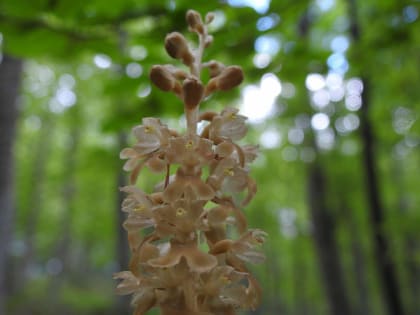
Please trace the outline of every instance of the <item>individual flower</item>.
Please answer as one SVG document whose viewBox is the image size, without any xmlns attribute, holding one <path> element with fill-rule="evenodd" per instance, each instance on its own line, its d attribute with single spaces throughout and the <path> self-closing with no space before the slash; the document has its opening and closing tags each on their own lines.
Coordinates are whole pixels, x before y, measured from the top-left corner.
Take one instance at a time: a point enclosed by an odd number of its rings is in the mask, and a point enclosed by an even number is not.
<svg viewBox="0 0 420 315">
<path fill-rule="evenodd" d="M 114 279 L 118 279 L 122 280 L 117 286 L 116 290 L 117 294 L 122 295 L 131 294 L 140 289 L 141 288 L 140 284 L 140 280 L 130 271 L 124 271 L 116 273 L 113 276 Z"/>
<path fill-rule="evenodd" d="M 223 289 L 229 286 L 237 284 L 248 275 L 245 273 L 236 271 L 233 267 L 229 266 L 217 266 L 207 273 L 202 273 L 200 276 L 200 280 L 199 293 L 205 295 L 205 296 L 216 297 L 220 295 Z"/>
<path fill-rule="evenodd" d="M 155 224 L 152 211 L 153 203 L 143 191 L 138 188 L 134 186 L 126 186 L 120 189 L 129 194 L 124 200 L 122 206 L 122 211 L 127 212 L 128 216 L 123 225 L 126 230 L 135 232 L 147 227 L 154 226 Z"/>
<path fill-rule="evenodd" d="M 254 161 L 257 158 L 258 154 L 258 149 L 259 149 L 258 145 L 245 145 L 241 147 L 244 154 L 246 163 L 250 163 Z"/>
<path fill-rule="evenodd" d="M 241 115 L 237 114 L 239 110 L 235 108 L 227 108 L 222 111 L 220 115 L 215 116 L 211 122 L 209 132 L 209 138 L 217 143 L 224 139 L 229 139 L 235 141 L 242 139 L 245 135 L 247 131 L 247 128 L 245 124 L 246 117 Z"/>
<path fill-rule="evenodd" d="M 186 174 L 181 168 L 179 168 L 172 182 L 167 186 L 163 192 L 163 198 L 166 202 L 170 203 L 175 201 L 181 198 L 185 195 L 188 195 L 189 198 L 199 200 L 211 200 L 215 195 L 213 188 L 208 184 L 203 182 L 200 177 L 201 173 L 197 175 L 190 175 Z"/>
<path fill-rule="evenodd" d="M 175 137 L 169 140 L 169 146 L 166 154 L 166 158 L 169 164 L 180 164 L 193 167 L 198 165 L 203 166 L 209 163 L 213 158 L 214 154 L 212 148 L 213 143 L 211 141 L 197 136 L 193 137 L 185 136 Z"/>
<path fill-rule="evenodd" d="M 120 156 L 123 159 L 128 159 L 123 168 L 128 171 L 133 170 L 139 163 L 139 161 L 152 153 L 162 150 L 166 147 L 171 136 L 171 132 L 165 125 L 161 124 L 160 120 L 155 118 L 143 118 L 142 123 L 144 124 L 134 127 L 132 131 L 137 139 L 137 143 L 131 148 L 126 148 L 121 151 Z"/>
<path fill-rule="evenodd" d="M 139 126 L 133 127 L 133 133 L 137 139 L 137 143 L 134 145 L 134 149 L 141 154 L 147 154 L 157 150 L 162 147 L 166 145 L 171 135 L 169 130 L 166 126 L 161 123 L 159 119 L 153 118 L 143 118 L 143 124 Z"/>
<path fill-rule="evenodd" d="M 229 157 L 223 159 L 217 163 L 215 167 L 212 171 L 209 177 L 208 182 L 215 190 L 223 192 L 231 192 L 235 193 L 243 191 L 247 186 L 249 176 L 247 171 L 239 165 L 236 159 Z"/>
<path fill-rule="evenodd" d="M 256 247 L 264 243 L 267 233 L 261 230 L 257 229 L 252 229 L 242 235 L 239 239 L 235 241 L 227 239 L 218 242 L 211 248 L 210 253 L 215 255 L 219 254 L 224 253 L 230 254 L 238 258 L 242 261 L 257 264 L 263 262 L 265 258 L 264 254 Z"/>
<path fill-rule="evenodd" d="M 183 243 L 173 240 L 170 243 L 170 247 L 167 253 L 157 258 L 148 261 L 148 264 L 153 267 L 164 268 L 170 268 L 180 263 L 182 258 L 185 259 L 190 271 L 200 273 L 209 271 L 214 268 L 217 264 L 217 260 L 215 256 L 202 252 L 197 246 L 196 242 Z"/>
<path fill-rule="evenodd" d="M 164 204 L 156 207 L 154 212 L 157 223 L 157 233 L 163 236 L 174 235 L 177 240 L 186 240 L 195 238 L 195 231 L 199 229 L 202 226 L 200 218 L 203 212 L 203 201 L 193 201 L 185 199 L 180 199 L 170 204 Z"/>
<path fill-rule="evenodd" d="M 114 279 L 122 279 L 122 281 L 117 287 L 117 294 L 124 295 L 129 294 L 133 294 L 132 304 L 135 308 L 135 314 L 143 314 L 157 304 L 164 305 L 173 305 L 182 299 L 182 292 L 181 287 L 189 272 L 188 265 L 181 263 L 171 268 L 156 268 L 151 272 L 146 275 L 139 278 L 135 276 L 132 272 L 128 271 L 121 272 L 114 274 Z"/>
</svg>

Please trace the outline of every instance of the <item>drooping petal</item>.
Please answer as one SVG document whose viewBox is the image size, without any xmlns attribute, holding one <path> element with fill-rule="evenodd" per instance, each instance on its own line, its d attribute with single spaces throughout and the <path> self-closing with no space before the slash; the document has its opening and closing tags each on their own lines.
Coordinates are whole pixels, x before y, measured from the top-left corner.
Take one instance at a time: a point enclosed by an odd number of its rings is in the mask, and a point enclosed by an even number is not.
<svg viewBox="0 0 420 315">
<path fill-rule="evenodd" d="M 133 171 L 131 170 L 135 169 L 139 162 L 137 159 L 130 159 L 126 161 L 123 167 L 123 170 L 126 171 Z"/>
<path fill-rule="evenodd" d="M 227 157 L 231 155 L 234 151 L 235 147 L 232 143 L 227 141 L 224 141 L 217 145 L 216 149 L 216 153 L 217 153 L 219 157 Z"/>
<path fill-rule="evenodd" d="M 114 279 L 122 279 L 122 282 L 118 284 L 116 289 L 116 293 L 120 295 L 125 295 L 130 294 L 134 292 L 140 288 L 140 280 L 131 273 L 133 272 L 127 271 L 124 271 L 116 273 L 113 276 Z"/>
<path fill-rule="evenodd" d="M 127 231 L 137 231 L 144 228 L 150 227 L 155 225 L 155 223 L 154 218 L 143 215 L 130 214 L 127 219 L 124 221 L 123 226 Z"/>
<path fill-rule="evenodd" d="M 165 201 L 170 203 L 175 201 L 179 199 L 182 195 L 184 193 L 186 182 L 185 180 L 177 177 L 174 181 L 167 186 L 163 193 L 163 198 Z"/>
<path fill-rule="evenodd" d="M 260 264 L 264 262 L 265 260 L 265 255 L 257 250 L 251 249 L 243 252 L 236 253 L 236 256 L 245 262 L 251 263 L 254 264 Z"/>
<path fill-rule="evenodd" d="M 217 264 L 217 260 L 215 256 L 205 253 L 201 252 L 197 247 L 192 247 L 187 250 L 184 251 L 183 256 L 186 258 L 188 266 L 190 267 L 191 271 L 199 273 L 206 272 L 210 270 L 216 266 Z"/>
<path fill-rule="evenodd" d="M 159 156 L 155 156 L 151 158 L 146 164 L 149 168 L 151 170 L 154 172 L 160 173 L 165 171 L 167 166 L 167 162 L 162 158 L 159 157 Z"/>
<path fill-rule="evenodd" d="M 130 148 L 124 148 L 120 153 L 120 158 L 123 159 L 135 158 L 138 154 L 134 149 Z"/>
<path fill-rule="evenodd" d="M 152 288 L 143 288 L 137 292 L 133 295 L 132 304 L 136 306 L 134 311 L 134 315 L 143 315 L 154 306 L 155 306 L 156 302 L 156 298 Z"/>
<path fill-rule="evenodd" d="M 182 251 L 179 247 L 171 246 L 171 247 L 167 254 L 163 256 L 153 259 L 152 259 L 147 262 L 150 266 L 154 267 L 165 268 L 171 267 L 177 265 L 180 261 L 182 257 Z"/>
<path fill-rule="evenodd" d="M 145 192 L 133 185 L 129 185 L 121 188 L 119 189 L 122 191 L 128 193 L 131 198 L 135 200 L 138 204 L 144 208 L 150 208 L 152 205 L 152 203 Z"/>
<path fill-rule="evenodd" d="M 217 242 L 210 250 L 209 253 L 215 255 L 223 253 L 225 253 L 230 250 L 232 246 L 235 243 L 231 240 L 227 239 Z"/>
<path fill-rule="evenodd" d="M 197 200 L 211 200 L 215 195 L 213 188 L 209 185 L 205 183 L 199 178 L 194 178 L 196 179 L 191 180 L 189 184 L 194 192 L 196 196 Z"/>
</svg>

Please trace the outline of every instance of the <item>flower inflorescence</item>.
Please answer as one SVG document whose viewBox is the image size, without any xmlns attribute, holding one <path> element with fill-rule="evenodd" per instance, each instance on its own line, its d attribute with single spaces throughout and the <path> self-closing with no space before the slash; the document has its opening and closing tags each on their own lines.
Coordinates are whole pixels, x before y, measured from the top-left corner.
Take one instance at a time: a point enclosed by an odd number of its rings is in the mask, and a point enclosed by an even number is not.
<svg viewBox="0 0 420 315">
<path fill-rule="evenodd" d="M 114 278 L 123 280 L 117 285 L 117 294 L 133 294 L 132 304 L 135 308 L 135 315 L 145 314 L 151 308 L 157 306 L 163 315 L 189 314 L 194 315 L 233 315 L 238 307 L 254 309 L 259 303 L 261 292 L 259 285 L 247 268 L 245 263 L 261 263 L 265 258 L 259 247 L 265 241 L 266 233 L 257 229 L 248 229 L 246 219 L 241 209 L 250 202 L 256 192 L 256 184 L 249 176 L 249 164 L 257 157 L 257 146 L 236 144 L 247 132 L 245 118 L 234 108 L 227 108 L 220 112 L 199 112 L 199 105 L 208 96 L 217 91 L 226 91 L 238 86 L 243 80 L 242 69 L 237 66 L 226 66 L 216 61 L 202 62 L 203 51 L 213 42 L 213 37 L 207 33 L 207 26 L 214 18 L 212 12 L 206 15 L 204 22 L 198 12 L 189 9 L 186 15 L 189 30 L 197 34 L 199 39 L 198 48 L 192 49 L 183 35 L 177 32 L 169 33 L 165 39 L 165 48 L 169 56 L 180 61 L 189 68 L 189 72 L 172 65 L 154 65 L 150 72 L 150 80 L 161 90 L 174 93 L 183 101 L 188 130 L 183 135 L 171 129 L 156 118 L 143 118 L 142 124 L 133 128 L 133 133 L 137 140 L 133 147 L 124 149 L 119 156 L 127 161 L 123 168 L 130 173 L 130 185 L 122 188 L 127 195 L 121 209 L 128 214 L 123 225 L 127 232 L 132 256 L 128 271 L 116 273 Z M 145 167 L 154 172 L 165 174 L 164 180 L 150 193 L 146 193 L 135 185 L 140 172 Z M 208 69 L 210 78 L 205 85 L 201 80 L 201 69 Z M 198 135 L 197 124 L 201 121 L 208 121 L 206 126 Z"/>
</svg>

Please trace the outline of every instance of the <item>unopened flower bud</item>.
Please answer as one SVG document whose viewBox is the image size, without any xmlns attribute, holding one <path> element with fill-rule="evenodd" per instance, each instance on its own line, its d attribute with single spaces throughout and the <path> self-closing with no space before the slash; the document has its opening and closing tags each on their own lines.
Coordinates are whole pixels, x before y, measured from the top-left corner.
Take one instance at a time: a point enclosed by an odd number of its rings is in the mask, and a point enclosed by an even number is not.
<svg viewBox="0 0 420 315">
<path fill-rule="evenodd" d="M 210 73 L 210 77 L 213 78 L 217 76 L 226 68 L 225 65 L 220 62 L 213 60 L 210 61 L 205 63 L 204 62 L 203 66 L 208 68 Z"/>
<path fill-rule="evenodd" d="M 193 10 L 188 10 L 186 15 L 186 19 L 189 26 L 191 30 L 196 32 L 200 34 L 203 34 L 204 32 L 203 22 L 202 21 L 201 16 L 197 11 Z"/>
<path fill-rule="evenodd" d="M 208 12 L 205 17 L 205 21 L 207 25 L 208 24 L 211 23 L 214 19 L 215 18 L 215 14 L 212 12 Z"/>
<path fill-rule="evenodd" d="M 164 66 L 177 80 L 183 80 L 187 78 L 188 76 L 187 72 L 170 64 L 168 64 Z"/>
<path fill-rule="evenodd" d="M 176 84 L 176 80 L 172 74 L 165 66 L 160 65 L 156 65 L 154 66 L 153 66 L 150 72 L 150 80 L 160 89 L 164 91 L 169 91 L 173 90 Z"/>
<path fill-rule="evenodd" d="M 201 82 L 195 78 L 189 78 L 184 81 L 183 86 L 184 103 L 186 107 L 186 108 L 191 109 L 195 108 L 200 102 L 202 100 L 204 93 L 204 88 Z"/>
<path fill-rule="evenodd" d="M 184 64 L 189 65 L 195 60 L 188 46 L 188 44 L 184 36 L 177 32 L 172 32 L 166 36 L 165 41 L 165 48 L 168 54 L 173 58 L 178 59 L 182 59 Z"/>
<path fill-rule="evenodd" d="M 212 78 L 207 84 L 205 92 L 205 97 L 218 90 L 227 91 L 239 85 L 243 80 L 243 73 L 241 68 L 237 66 L 230 66 L 223 69 L 220 74 Z"/>
<path fill-rule="evenodd" d="M 226 68 L 222 71 L 222 72 L 218 77 L 218 88 L 221 90 L 229 90 L 239 85 L 243 80 L 243 73 L 241 68 L 237 66 L 230 66 Z"/>
</svg>

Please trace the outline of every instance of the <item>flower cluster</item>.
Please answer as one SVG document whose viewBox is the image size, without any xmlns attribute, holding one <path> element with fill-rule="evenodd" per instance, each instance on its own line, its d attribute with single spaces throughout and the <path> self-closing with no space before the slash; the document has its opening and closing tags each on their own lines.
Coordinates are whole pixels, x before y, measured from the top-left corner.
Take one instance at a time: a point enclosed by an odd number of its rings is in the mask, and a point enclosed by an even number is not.
<svg viewBox="0 0 420 315">
<path fill-rule="evenodd" d="M 172 57 L 179 60 L 189 68 L 189 72 L 171 65 L 155 65 L 150 72 L 150 79 L 159 89 L 174 93 L 182 100 L 187 120 L 187 131 L 183 135 L 171 129 L 156 118 L 144 118 L 141 125 L 134 127 L 133 133 L 137 140 L 133 147 L 124 149 L 121 153 L 121 158 L 128 159 L 123 168 L 130 173 L 130 185 L 121 189 L 127 194 L 121 209 L 128 214 L 124 223 L 132 255 L 129 270 L 117 273 L 113 277 L 122 280 L 117 287 L 117 294 L 133 294 L 132 302 L 136 315 L 144 314 L 153 307 L 159 307 L 163 315 L 188 315 L 234 314 L 237 308 L 255 308 L 259 302 L 261 292 L 258 283 L 246 267 L 246 263 L 261 263 L 265 258 L 259 248 L 267 234 L 259 229 L 248 229 L 246 219 L 241 209 L 250 202 L 256 191 L 256 184 L 249 176 L 249 164 L 257 157 L 257 147 L 250 145 L 241 146 L 235 142 L 244 138 L 247 131 L 245 117 L 239 114 L 237 109 L 227 108 L 220 112 L 199 112 L 199 104 L 213 92 L 233 89 L 243 81 L 242 69 L 237 66 L 226 66 L 216 61 L 202 62 L 203 50 L 210 45 L 213 39 L 207 32 L 207 25 L 213 20 L 213 14 L 207 14 L 204 23 L 199 13 L 191 10 L 185 15 L 190 30 L 198 35 L 199 43 L 197 49 L 192 49 L 182 34 L 176 32 L 168 34 L 165 40 L 166 51 Z M 144 192 L 135 185 L 138 175 L 144 167 L 161 174 L 165 179 L 150 193 Z M 201 69 L 208 69 L 210 77 L 206 85 L 200 80 Z M 197 134 L 197 124 L 205 120 L 207 124 L 201 132 Z"/>
</svg>

